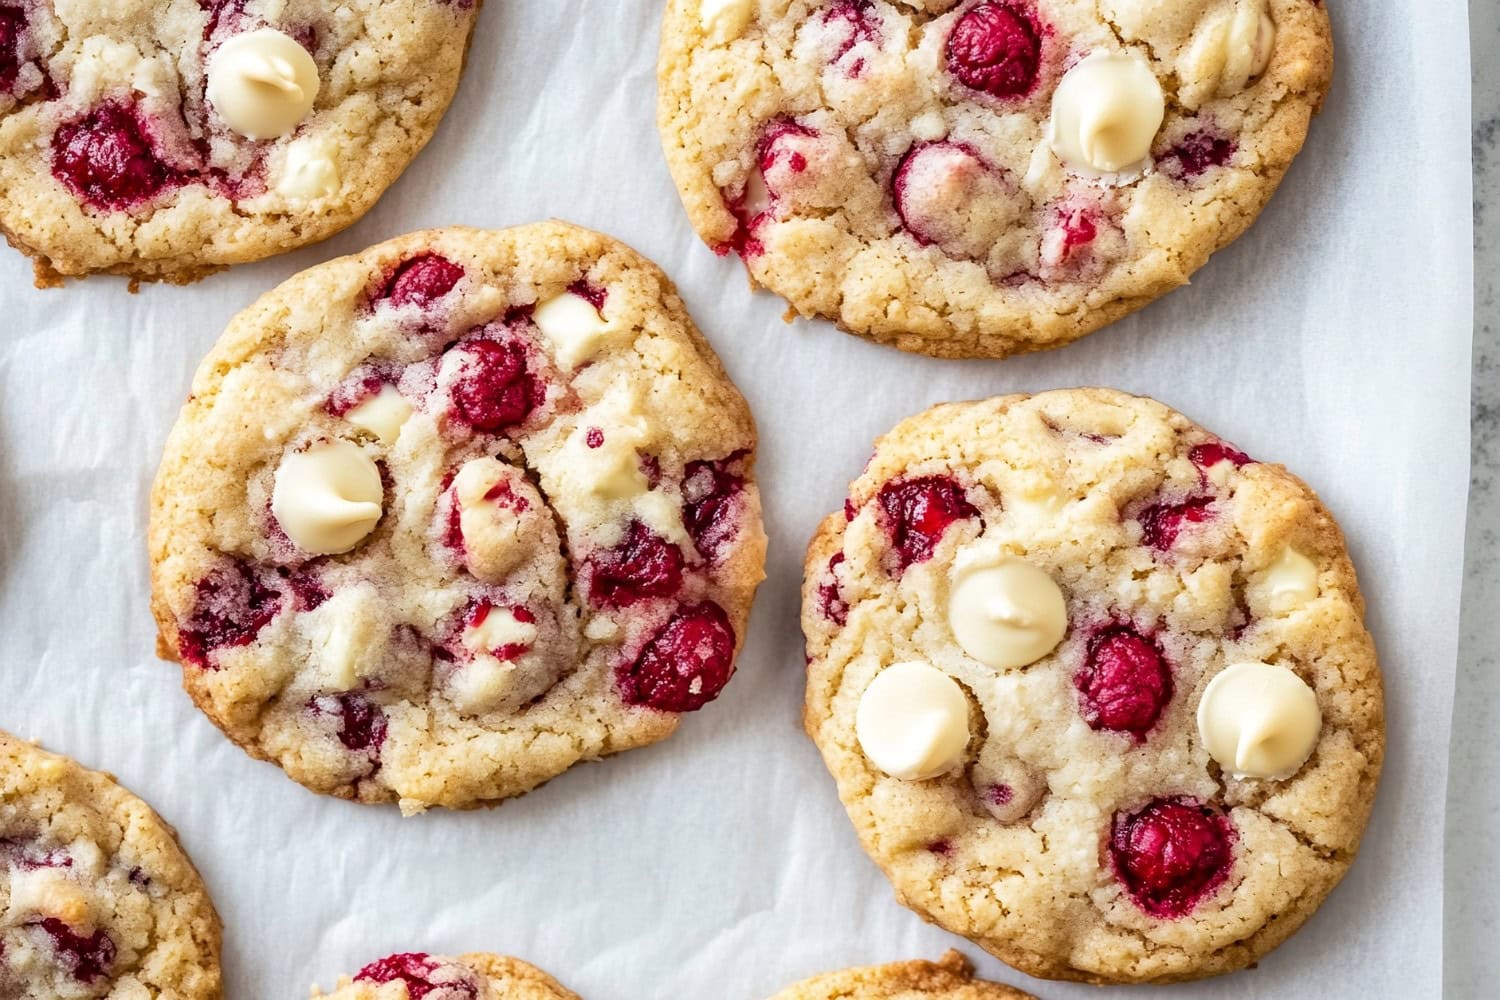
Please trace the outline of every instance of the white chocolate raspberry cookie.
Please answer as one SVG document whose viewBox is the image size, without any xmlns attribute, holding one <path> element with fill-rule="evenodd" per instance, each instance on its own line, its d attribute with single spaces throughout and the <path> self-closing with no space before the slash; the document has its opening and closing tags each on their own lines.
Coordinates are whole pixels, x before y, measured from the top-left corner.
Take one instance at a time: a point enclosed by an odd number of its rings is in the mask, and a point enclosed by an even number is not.
<svg viewBox="0 0 1500 1000">
<path fill-rule="evenodd" d="M 326 995 L 314 988 L 312 997 L 330 1000 L 581 1000 L 542 970 L 514 958 L 478 953 L 455 957 L 433 956 L 422 953 L 404 953 L 389 956 L 367 966 L 352 977 L 343 977 L 332 993 Z"/>
<path fill-rule="evenodd" d="M 233 740 L 314 790 L 369 802 L 399 800 L 405 810 L 475 806 L 522 794 L 575 764 L 663 739 L 728 682 L 763 567 L 765 544 L 754 477 L 755 430 L 747 408 L 661 270 L 618 242 L 565 224 L 549 223 L 496 232 L 452 228 L 411 234 L 295 276 L 236 318 L 199 370 L 156 479 L 150 535 L 154 606 L 163 654 L 182 662 L 188 693 Z"/>
<path fill-rule="evenodd" d="M 871 967 L 850 969 L 818 976 L 794 985 L 777 994 L 770 1000 L 1036 1000 L 1031 995 L 1002 984 L 975 979 L 971 964 L 957 952 L 949 950 L 938 962 L 911 961 Z"/>
<path fill-rule="evenodd" d="M 198 874 L 176 841 L 174 832 L 147 805 L 108 776 L 0 732 L 0 995 L 11 1000 L 216 1000 L 221 996 L 220 921 Z"/>
<path fill-rule="evenodd" d="M 809 546 L 802 623 L 809 647 L 805 726 L 821 750 L 864 847 L 892 881 L 901 902 L 1031 975 L 1104 983 L 1184 980 L 1253 965 L 1301 926 L 1350 867 L 1372 807 L 1384 749 L 1382 683 L 1358 585 L 1338 526 L 1311 490 L 1282 467 L 1256 462 L 1158 402 L 1105 389 L 1076 389 L 941 406 L 905 421 L 882 439 L 841 513 L 827 519 Z"/>
<path fill-rule="evenodd" d="M 800 315 L 828 317 L 850 332 L 911 351 L 943 357 L 1004 356 L 1058 346 L 1106 325 L 1175 288 L 1248 227 L 1268 201 L 1300 147 L 1332 77 L 1332 40 L 1326 10 L 1308 0 L 865 0 L 668 0 L 662 38 L 658 120 L 668 162 L 693 226 L 713 249 L 742 256 L 753 283 L 782 295 Z"/>
<path fill-rule="evenodd" d="M 38 286 L 56 285 L 64 278 L 106 271 L 140 280 L 188 282 L 233 264 L 260 259 L 325 239 L 361 217 L 430 139 L 455 91 L 480 0 L 355 0 L 335 5 L 309 0 L 121 0 L 109 3 L 60 3 L 53 0 L 0 0 L 0 232 L 34 260 Z"/>
</svg>

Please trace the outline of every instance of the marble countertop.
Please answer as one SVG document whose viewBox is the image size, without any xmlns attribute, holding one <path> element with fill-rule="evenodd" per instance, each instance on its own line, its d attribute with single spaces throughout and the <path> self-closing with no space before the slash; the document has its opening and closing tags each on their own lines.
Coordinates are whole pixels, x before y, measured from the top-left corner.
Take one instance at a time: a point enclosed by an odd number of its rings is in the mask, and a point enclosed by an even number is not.
<svg viewBox="0 0 1500 1000">
<path fill-rule="evenodd" d="M 1500 5 L 1491 0 L 1470 0 L 1473 73 L 1475 268 L 1474 380 L 1472 394 L 1472 468 L 1459 667 L 1453 724 L 1455 736 L 1450 767 L 1446 845 L 1445 994 L 1453 998 L 1492 995 L 1497 960 L 1493 946 L 1500 932 L 1500 840 L 1494 834 L 1500 815 L 1500 740 L 1494 737 L 1500 722 L 1500 580 L 1500 446 Z"/>
</svg>

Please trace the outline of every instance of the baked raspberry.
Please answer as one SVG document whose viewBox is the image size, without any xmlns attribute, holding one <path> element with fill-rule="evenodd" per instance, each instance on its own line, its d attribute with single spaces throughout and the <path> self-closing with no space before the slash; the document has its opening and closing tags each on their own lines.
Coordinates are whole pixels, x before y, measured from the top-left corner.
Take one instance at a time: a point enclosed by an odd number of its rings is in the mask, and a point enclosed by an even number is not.
<svg viewBox="0 0 1500 1000">
<path fill-rule="evenodd" d="M 1174 693 L 1171 673 L 1157 644 L 1129 625 L 1114 625 L 1097 633 L 1089 640 L 1084 666 L 1073 678 L 1080 695 L 1083 717 L 1093 729 L 1132 733 L 1139 742 L 1153 728 Z"/>
<path fill-rule="evenodd" d="M 197 583 L 194 606 L 179 633 L 179 648 L 184 659 L 201 668 L 210 669 L 209 656 L 215 650 L 248 645 L 280 611 L 282 594 L 264 583 L 249 565 L 239 560 L 213 571 Z"/>
<path fill-rule="evenodd" d="M 496 607 L 490 600 L 480 598 L 469 602 L 460 616 L 461 629 L 479 629 Z M 510 643 L 484 652 L 502 662 L 514 661 L 529 651 L 530 645 L 523 643 Z M 529 624 L 535 624 L 536 616 L 523 606 L 507 608 L 517 621 Z"/>
<path fill-rule="evenodd" d="M 732 675 L 735 636 L 727 615 L 717 603 L 709 601 L 681 609 L 646 645 L 634 663 L 619 668 L 616 678 L 621 697 L 629 704 L 680 713 L 700 709 L 717 696 Z"/>
<path fill-rule="evenodd" d="M 444 988 L 450 996 L 478 997 L 477 985 L 466 979 L 455 979 L 445 976 L 442 982 L 431 981 L 445 967 L 424 953 L 403 953 L 389 956 L 368 965 L 354 976 L 354 981 L 381 984 L 400 981 L 405 987 L 408 1000 L 421 1000 L 434 990 Z"/>
<path fill-rule="evenodd" d="M 46 917 L 38 925 L 51 938 L 53 947 L 59 961 L 75 979 L 82 983 L 91 983 L 105 976 L 115 960 L 116 952 L 115 944 L 104 930 L 96 930 L 88 937 L 77 935 L 63 920 L 53 917 Z"/>
<path fill-rule="evenodd" d="M 1174 503 L 1165 502 L 1152 505 L 1143 510 L 1138 517 L 1143 530 L 1143 539 L 1147 545 L 1161 551 L 1166 551 L 1172 548 L 1185 525 L 1205 523 L 1213 518 L 1213 497 L 1197 496 Z"/>
<path fill-rule="evenodd" d="M 585 441 L 587 447 L 591 449 L 597 449 L 603 445 L 605 440 L 604 434 L 601 428 L 597 427 L 590 427 L 587 431 Z"/>
<path fill-rule="evenodd" d="M 737 453 L 720 462 L 697 461 L 687 464 L 682 488 L 684 499 L 683 517 L 684 525 L 700 555 L 711 561 L 718 557 L 733 540 L 738 531 L 740 508 L 738 501 L 744 490 L 744 479 L 729 470 L 729 466 L 740 458 L 743 453 Z"/>
<path fill-rule="evenodd" d="M 623 537 L 615 547 L 595 553 L 586 564 L 590 604 L 611 608 L 627 606 L 649 598 L 674 596 L 681 587 L 684 560 L 680 549 L 639 521 L 631 521 Z"/>
<path fill-rule="evenodd" d="M 25 12 L 22 8 L 6 5 L 0 7 L 0 90 L 9 91 L 14 85 L 19 74 L 22 62 L 21 53 L 21 37 L 27 26 Z"/>
<path fill-rule="evenodd" d="M 1113 819 L 1109 848 L 1116 874 L 1134 902 L 1151 916 L 1168 919 L 1186 916 L 1198 902 L 1226 880 L 1232 861 L 1231 848 L 1235 835 L 1231 822 L 1222 813 L 1189 797 L 1158 798 L 1134 813 L 1117 813 Z"/>
<path fill-rule="evenodd" d="M 221 27 L 244 16 L 247 0 L 199 0 L 199 7 L 209 14 L 204 34 L 205 41 L 216 33 Z"/>
<path fill-rule="evenodd" d="M 1036 85 L 1041 61 L 1041 31 L 1031 15 L 1010 3 L 982 2 L 973 7 L 957 21 L 949 38 L 947 49 L 947 61 L 950 72 L 967 87 L 1001 98 L 1009 98 L 1026 94 Z"/>
<path fill-rule="evenodd" d="M 818 607 L 824 617 L 841 627 L 847 624 L 849 605 L 842 596 L 836 570 L 845 560 L 844 552 L 837 552 L 831 558 L 827 566 L 826 579 L 818 586 Z"/>
<path fill-rule="evenodd" d="M 415 305 L 425 309 L 449 293 L 464 276 L 464 271 L 459 265 L 437 254 L 426 254 L 405 261 L 396 269 L 387 283 L 381 297 L 396 307 Z"/>
<path fill-rule="evenodd" d="M 341 417 L 376 395 L 389 383 L 390 379 L 379 373 L 366 368 L 356 372 L 343 382 L 338 385 L 325 402 L 323 409 L 332 416 Z"/>
<path fill-rule="evenodd" d="M 830 61 L 838 65 L 860 43 L 880 44 L 881 38 L 881 23 L 871 0 L 836 0 L 821 15 L 823 25 L 835 35 L 830 54 Z M 857 58 L 844 68 L 849 77 L 856 78 L 862 75 L 866 67 L 866 61 L 862 58 Z"/>
<path fill-rule="evenodd" d="M 929 559 L 948 528 L 957 521 L 978 516 L 978 511 L 966 498 L 964 489 L 956 480 L 946 476 L 928 476 L 912 479 L 891 481 L 883 486 L 877 498 L 900 570 Z"/>
<path fill-rule="evenodd" d="M 177 174 L 160 160 L 152 147 L 144 125 L 134 108 L 117 100 L 97 106 L 83 116 L 60 126 L 53 137 L 51 163 L 53 175 L 88 205 L 107 210 L 123 210 L 152 198 L 179 181 Z"/>
<path fill-rule="evenodd" d="M 1186 181 L 1191 180 L 1203 174 L 1211 168 L 1228 164 L 1236 149 L 1236 144 L 1231 138 L 1207 129 L 1203 129 L 1187 135 L 1158 159 L 1158 167 L 1169 176 Z"/>
<path fill-rule="evenodd" d="M 1002 807 L 1010 804 L 1014 798 L 1014 792 L 1010 785 L 1000 783 L 994 783 L 985 787 L 983 794 L 986 801 L 994 806 Z"/>
<path fill-rule="evenodd" d="M 602 316 L 608 297 L 608 289 L 591 284 L 585 280 L 580 280 L 569 286 L 568 291 L 588 301 Z"/>
<path fill-rule="evenodd" d="M 1223 442 L 1207 442 L 1193 447 L 1189 453 L 1190 461 L 1204 471 L 1226 461 L 1231 462 L 1237 468 L 1252 463 L 1252 459 L 1245 453 Z"/>
<path fill-rule="evenodd" d="M 485 431 L 498 431 L 522 423 L 541 402 L 545 392 L 528 369 L 526 351 L 519 342 L 476 339 L 454 347 L 461 361 L 461 375 L 452 387 L 453 402 L 458 415 L 474 428 Z"/>
<path fill-rule="evenodd" d="M 994 246 L 1013 226 L 1026 206 L 1025 194 L 1009 183 L 1005 174 L 984 160 L 974 148 L 962 143 L 944 141 L 919 145 L 910 150 L 897 168 L 892 185 L 895 208 L 905 229 L 923 246 L 935 245 L 951 256 L 984 260 Z"/>
<path fill-rule="evenodd" d="M 332 596 L 315 570 L 309 567 L 303 567 L 294 571 L 285 570 L 281 571 L 291 591 L 293 600 L 293 609 L 300 612 L 312 611 L 319 607 Z"/>
<path fill-rule="evenodd" d="M 348 749 L 355 752 L 372 751 L 377 759 L 387 733 L 387 720 L 382 710 L 360 694 L 349 692 L 326 698 L 318 699 L 314 708 L 337 716 L 339 724 L 337 735 L 342 744 Z"/>
</svg>

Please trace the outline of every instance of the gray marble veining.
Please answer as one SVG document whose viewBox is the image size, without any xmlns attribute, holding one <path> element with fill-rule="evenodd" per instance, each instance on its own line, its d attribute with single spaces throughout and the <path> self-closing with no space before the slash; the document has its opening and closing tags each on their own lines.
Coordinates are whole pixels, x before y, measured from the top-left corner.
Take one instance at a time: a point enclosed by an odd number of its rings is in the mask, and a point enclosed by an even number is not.
<svg viewBox="0 0 1500 1000">
<path fill-rule="evenodd" d="M 1450 997 L 1492 997 L 1500 961 L 1494 943 L 1500 936 L 1500 786 L 1500 738 L 1500 582 L 1500 389 L 1500 5 L 1493 0 L 1470 0 L 1474 96 L 1475 330 L 1472 406 L 1472 465 L 1459 666 L 1454 716 L 1446 842 L 1445 994 Z"/>
</svg>

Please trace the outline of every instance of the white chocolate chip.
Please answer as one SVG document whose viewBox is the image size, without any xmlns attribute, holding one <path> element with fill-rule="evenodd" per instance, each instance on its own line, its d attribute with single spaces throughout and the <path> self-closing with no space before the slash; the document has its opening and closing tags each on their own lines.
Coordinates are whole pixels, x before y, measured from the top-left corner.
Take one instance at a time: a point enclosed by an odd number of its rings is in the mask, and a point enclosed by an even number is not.
<svg viewBox="0 0 1500 1000">
<path fill-rule="evenodd" d="M 1319 739 L 1322 717 L 1314 691 L 1290 669 L 1257 662 L 1234 664 L 1215 677 L 1204 691 L 1197 714 L 1198 730 L 1206 750 L 1225 770 L 1237 777 L 1284 779 L 1295 773 L 1311 754 Z"/>
<path fill-rule="evenodd" d="M 364 666 L 382 663 L 388 642 L 389 625 L 381 609 L 381 600 L 374 586 L 367 582 L 341 589 L 316 609 L 299 616 L 298 625 L 310 639 L 313 660 L 317 665 L 320 683 L 332 691 L 351 691 L 360 685 Z"/>
<path fill-rule="evenodd" d="M 877 768 L 894 778 L 921 781 L 944 774 L 961 761 L 970 737 L 968 700 L 959 684 L 946 674 L 925 663 L 907 662 L 893 665 L 881 671 L 864 691 L 856 712 L 856 734 L 863 752 Z"/>
<path fill-rule="evenodd" d="M 754 11 L 754 0 L 701 0 L 700 13 L 701 22 L 708 37 L 714 44 L 724 44 L 740 37 L 749 25 Z"/>
<path fill-rule="evenodd" d="M 593 357 L 619 329 L 604 318 L 592 302 L 573 292 L 566 292 L 538 306 L 532 320 L 552 344 L 554 355 L 560 364 L 572 368 Z"/>
<path fill-rule="evenodd" d="M 461 641 L 465 648 L 474 653 L 493 652 L 507 646 L 528 646 L 535 642 L 537 635 L 536 625 L 521 621 L 510 609 L 491 605 L 483 615 L 482 620 L 477 623 L 466 626 Z"/>
<path fill-rule="evenodd" d="M 1179 99 L 1191 110 L 1214 97 L 1229 97 L 1242 91 L 1265 70 L 1273 53 L 1276 29 L 1267 9 L 1266 0 L 1236 0 L 1231 9 L 1205 20 L 1182 56 L 1180 75 L 1186 83 L 1180 88 Z"/>
<path fill-rule="evenodd" d="M 338 167 L 338 148 L 330 139 L 321 137 L 308 137 L 295 140 L 288 144 L 279 176 L 275 186 L 278 193 L 292 200 L 309 201 L 332 196 L 340 190 L 341 176 Z"/>
<path fill-rule="evenodd" d="M 236 35 L 223 43 L 208 60 L 206 94 L 221 118 L 233 130 L 254 140 L 273 139 L 291 132 L 307 117 L 315 102 L 320 86 L 318 69 L 310 54 L 295 39 L 275 29 L 264 28 Z"/>
<path fill-rule="evenodd" d="M 1267 591 L 1271 611 L 1279 614 L 1292 611 L 1317 597 L 1319 592 L 1317 568 L 1310 559 L 1290 547 L 1286 547 L 1276 562 L 1261 574 L 1258 582 Z"/>
<path fill-rule="evenodd" d="M 1116 176 L 1120 181 L 1139 173 L 1146 167 L 1152 144 L 1165 116 L 1165 98 L 1159 82 L 1145 59 L 1133 54 L 1096 51 L 1075 64 L 1063 77 L 1055 90 L 1049 130 L 1051 145 L 1061 161 L 1075 171 L 1094 177 Z"/>
<path fill-rule="evenodd" d="M 1052 577 L 1034 565 L 1018 559 L 1007 559 L 996 565 L 970 570 L 958 575 L 949 598 L 949 622 L 958 644 L 971 656 L 994 669 L 1007 669 L 1029 665 L 1050 653 L 1062 639 L 1069 625 L 1063 593 Z"/>
<path fill-rule="evenodd" d="M 81 886 L 67 876 L 65 869 L 43 866 L 30 869 L 11 867 L 9 878 L 9 906 L 5 916 L 6 923 L 15 926 L 32 922 L 38 917 L 53 917 L 61 920 L 71 928 L 85 928 L 91 924 L 94 916 L 89 896 Z"/>
<path fill-rule="evenodd" d="M 313 554 L 338 554 L 351 550 L 374 529 L 382 515 L 384 490 L 376 463 L 359 446 L 347 441 L 337 440 L 314 445 L 305 451 L 286 455 L 276 473 L 272 499 L 272 511 L 285 533 L 300 549 Z"/>
<path fill-rule="evenodd" d="M 513 687 L 518 669 L 514 663 L 501 661 L 492 656 L 482 655 L 461 666 L 452 674 L 448 683 L 448 692 L 451 699 L 461 711 L 475 714 L 491 710 L 502 705 Z"/>
<path fill-rule="evenodd" d="M 393 445 L 399 437 L 402 427 L 413 412 L 413 408 L 395 387 L 387 384 L 376 394 L 345 413 L 345 419 L 359 429 L 369 432 L 387 446 Z"/>
</svg>

